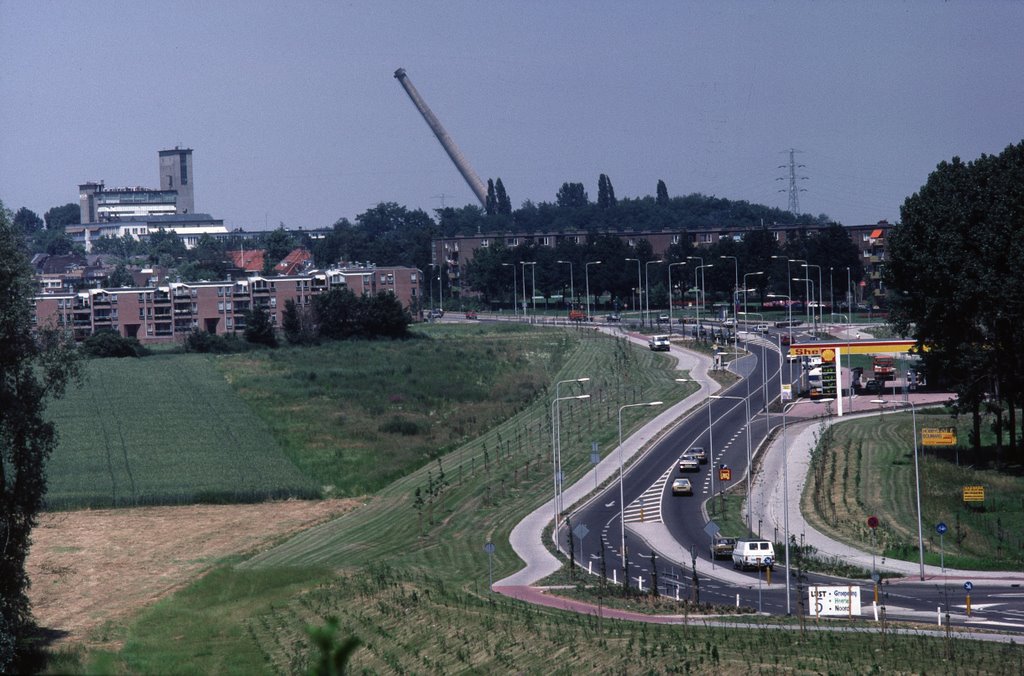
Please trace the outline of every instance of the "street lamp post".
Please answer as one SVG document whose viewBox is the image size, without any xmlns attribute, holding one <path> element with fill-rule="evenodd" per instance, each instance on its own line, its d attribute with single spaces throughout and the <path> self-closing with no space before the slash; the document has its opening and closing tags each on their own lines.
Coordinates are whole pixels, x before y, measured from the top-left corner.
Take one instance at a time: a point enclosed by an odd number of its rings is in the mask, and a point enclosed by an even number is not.
<svg viewBox="0 0 1024 676">
<path fill-rule="evenodd" d="M 645 288 L 646 304 L 647 322 L 648 326 L 653 326 L 650 317 L 650 309 L 649 304 L 650 300 L 649 277 L 649 265 L 653 263 L 658 264 L 665 262 L 662 260 L 656 260 L 654 261 L 647 261 L 644 266 L 645 268 Z"/>
<path fill-rule="evenodd" d="M 750 276 L 762 275 L 765 273 L 762 271 L 744 273 L 743 301 L 744 307 L 744 312 L 746 315 L 747 309 L 747 297 L 748 283 L 747 278 Z M 738 316 L 736 319 L 736 324 L 737 334 L 739 329 L 738 320 Z"/>
<path fill-rule="evenodd" d="M 621 536 L 621 557 L 623 570 L 626 571 L 625 529 L 624 512 L 623 456 L 622 439 L 622 411 L 627 408 L 647 406 L 658 406 L 662 404 L 662 401 L 653 401 L 649 402 L 629 404 L 621 406 L 618 411 L 619 456 L 620 512 Z M 628 577 L 623 580 L 624 587 L 628 587 Z"/>
<path fill-rule="evenodd" d="M 553 502 L 554 510 L 554 537 L 557 543 L 557 536 L 559 517 L 562 510 L 561 497 L 561 486 L 560 437 L 560 417 L 559 402 L 567 400 L 580 399 L 588 399 L 590 395 L 586 394 L 563 397 L 558 397 L 558 387 L 561 383 L 590 381 L 588 377 L 561 381 L 556 384 L 556 397 L 552 403 L 552 448 L 554 492 Z"/>
<path fill-rule="evenodd" d="M 523 287 L 524 315 L 526 311 L 526 296 L 525 291 L 526 287 L 525 282 L 525 266 L 530 265 L 531 267 L 531 277 L 532 281 L 531 285 L 532 307 L 532 313 L 530 323 L 534 323 L 536 318 L 536 308 L 535 304 L 536 300 L 535 271 L 536 261 L 521 261 L 521 265 L 523 266 Z"/>
<path fill-rule="evenodd" d="M 807 277 L 802 278 L 793 278 L 793 281 L 805 281 L 805 289 L 808 284 L 810 288 L 810 294 L 812 298 L 814 295 L 814 281 Z M 817 336 L 816 318 L 813 314 L 811 319 L 815 322 L 813 328 L 815 336 Z"/>
<path fill-rule="evenodd" d="M 514 263 L 502 263 L 502 266 L 507 267 L 511 267 L 513 271 L 513 284 L 512 288 L 513 292 L 513 301 L 514 315 L 517 320 L 518 318 L 518 308 L 516 294 L 516 272 Z"/>
<path fill-rule="evenodd" d="M 637 263 L 637 271 L 638 276 L 637 291 L 638 294 L 642 293 L 641 266 L 641 261 L 637 258 L 625 258 L 626 261 L 633 261 Z M 639 314 L 641 325 L 643 327 L 643 313 L 642 311 L 643 303 L 642 298 L 638 304 L 640 310 Z"/>
<path fill-rule="evenodd" d="M 700 295 L 703 300 L 705 312 L 706 312 L 706 289 L 703 269 L 713 267 L 713 264 L 706 264 L 708 265 L 700 264 L 695 270 L 695 286 L 696 284 L 696 275 L 697 271 L 700 271 Z M 699 315 L 700 309 L 698 306 L 698 333 L 700 329 L 700 320 Z"/>
<path fill-rule="evenodd" d="M 918 440 L 916 422 L 916 406 L 909 400 L 901 403 L 911 406 L 912 414 L 914 457 L 915 484 L 916 496 L 917 524 L 919 547 L 919 563 L 920 567 L 919 572 L 921 581 L 925 580 L 923 539 L 922 524 L 920 480 L 918 456 Z M 898 406 L 899 402 L 892 402 L 882 399 L 874 399 L 870 402 L 882 405 Z"/>
<path fill-rule="evenodd" d="M 787 299 L 788 321 L 788 333 L 791 344 L 792 342 L 792 292 L 791 283 L 790 260 L 787 256 L 777 255 L 772 255 L 771 259 L 785 259 L 787 266 Z"/>
<path fill-rule="evenodd" d="M 732 259 L 734 262 L 734 288 L 733 290 L 730 304 L 734 321 L 738 321 L 736 311 L 737 295 L 739 291 L 739 286 L 738 281 L 739 277 L 738 272 L 738 259 L 736 256 L 724 255 L 720 255 L 720 259 Z M 738 353 L 738 331 L 736 331 L 734 335 L 734 348 Z"/>
<path fill-rule="evenodd" d="M 687 260 L 698 260 L 700 266 L 704 266 L 704 258 L 700 256 L 687 256 Z M 698 327 L 700 324 L 701 295 L 697 295 L 697 296 Z M 695 268 L 695 289 L 700 289 L 702 285 L 699 286 L 697 282 L 697 272 L 701 268 Z M 704 276 L 702 270 L 700 275 L 702 282 Z"/>
<path fill-rule="evenodd" d="M 570 293 L 571 303 L 575 303 L 574 280 L 573 269 L 573 265 L 572 261 L 559 260 L 557 263 L 562 264 L 568 264 L 570 267 Z M 589 319 L 589 312 L 588 314 L 588 321 Z"/>
<path fill-rule="evenodd" d="M 430 275 L 429 290 L 430 301 L 431 319 L 433 318 L 434 303 L 432 287 L 434 278 L 434 269 L 438 265 L 433 263 L 428 263 L 428 265 L 431 269 Z"/>
<path fill-rule="evenodd" d="M 673 291 L 671 270 L 673 266 L 688 264 L 685 262 L 677 262 L 669 263 L 668 268 L 669 304 L 669 333 L 672 334 L 672 328 L 673 314 L 672 310 L 673 302 Z"/>
<path fill-rule="evenodd" d="M 808 295 L 808 291 L 809 287 L 807 283 L 805 283 L 805 292 L 804 296 L 805 302 L 805 320 L 809 319 L 810 313 L 810 304 L 809 306 L 810 299 Z M 793 259 L 788 262 L 805 264 L 808 262 L 802 259 Z M 794 281 L 798 281 L 795 278 Z"/>
<path fill-rule="evenodd" d="M 821 266 L 814 264 L 804 264 L 802 267 L 806 268 L 809 276 L 809 268 L 817 268 L 819 277 L 817 291 L 817 320 L 815 323 L 815 332 L 817 333 L 819 324 L 821 323 L 822 317 L 822 311 L 821 313 L 823 303 L 822 294 L 823 296 L 822 273 Z M 812 283 L 812 296 L 814 287 Z"/>
<path fill-rule="evenodd" d="M 589 287 L 589 266 L 603 263 L 599 259 L 598 261 L 585 262 L 586 297 L 587 295 L 587 317 L 588 321 L 591 321 L 590 299 L 591 299 Z"/>
</svg>

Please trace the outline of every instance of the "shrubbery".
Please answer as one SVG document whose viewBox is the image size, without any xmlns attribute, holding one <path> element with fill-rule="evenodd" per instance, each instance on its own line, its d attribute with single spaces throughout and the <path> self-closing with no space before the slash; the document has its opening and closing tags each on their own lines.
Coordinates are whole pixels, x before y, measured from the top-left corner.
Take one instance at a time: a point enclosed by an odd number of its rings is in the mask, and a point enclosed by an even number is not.
<svg viewBox="0 0 1024 676">
<path fill-rule="evenodd" d="M 250 348 L 248 344 L 233 334 L 222 336 L 194 329 L 185 340 L 184 346 L 185 352 L 208 353 L 234 353 L 246 351 Z"/>
<path fill-rule="evenodd" d="M 81 345 L 82 353 L 95 358 L 107 358 L 140 357 L 149 354 L 149 350 L 135 338 L 126 338 L 111 330 L 101 330 L 86 338 Z"/>
</svg>

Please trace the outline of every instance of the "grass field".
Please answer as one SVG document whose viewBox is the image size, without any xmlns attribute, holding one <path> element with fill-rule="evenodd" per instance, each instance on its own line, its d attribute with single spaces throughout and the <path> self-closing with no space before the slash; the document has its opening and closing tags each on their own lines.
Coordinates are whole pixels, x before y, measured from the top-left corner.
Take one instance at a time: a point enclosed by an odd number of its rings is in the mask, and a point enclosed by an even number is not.
<svg viewBox="0 0 1024 676">
<path fill-rule="evenodd" d="M 869 548 L 872 534 L 866 524 L 867 516 L 877 516 L 881 524 L 877 530 L 878 550 L 888 557 L 917 561 L 917 512 L 912 441 L 914 424 L 909 412 L 840 423 L 834 426 L 831 443 L 820 444 L 812 461 L 812 469 L 802 500 L 803 511 L 815 525 L 854 545 Z M 1024 477 L 982 469 L 937 458 L 934 452 L 926 449 L 919 456 L 922 518 L 926 563 L 939 565 L 941 544 L 947 568 L 1024 570 Z M 961 487 L 967 485 L 981 485 L 986 487 L 986 501 L 983 508 L 966 507 L 961 498 Z M 917 417 L 918 433 L 922 427 L 958 426 L 946 412 L 920 412 Z M 950 528 L 942 543 L 934 527 L 942 521 Z M 967 439 L 966 420 L 959 428 L 958 438 Z M 970 453 L 964 449 L 960 456 L 965 463 L 970 461 Z"/>
<path fill-rule="evenodd" d="M 84 386 L 70 389 L 65 398 L 52 404 L 47 412 L 59 431 L 59 444 L 48 465 L 49 486 L 46 499 L 48 509 L 210 502 L 245 502 L 284 497 L 314 497 L 320 494 L 318 483 L 303 475 L 283 453 L 267 427 L 233 391 L 226 381 L 212 368 L 211 358 L 198 355 L 161 355 L 141 359 L 107 359 L 86 362 Z"/>
</svg>

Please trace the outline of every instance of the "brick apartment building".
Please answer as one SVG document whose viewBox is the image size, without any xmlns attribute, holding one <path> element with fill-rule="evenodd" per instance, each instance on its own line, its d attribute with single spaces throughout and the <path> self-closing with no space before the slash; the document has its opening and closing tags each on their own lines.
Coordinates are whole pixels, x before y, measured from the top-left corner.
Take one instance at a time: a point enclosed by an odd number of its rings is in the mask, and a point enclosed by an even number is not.
<svg viewBox="0 0 1024 676">
<path fill-rule="evenodd" d="M 414 268 L 396 267 L 352 266 L 288 276 L 250 276 L 244 279 L 209 282 L 172 282 L 155 286 L 109 289 L 97 288 L 71 293 L 40 294 L 35 297 L 35 325 L 70 329 L 77 341 L 101 330 L 112 330 L 124 337 L 133 337 L 146 344 L 182 341 L 194 328 L 221 336 L 245 329 L 245 314 L 256 307 L 267 309 L 275 326 L 281 326 L 286 300 L 294 300 L 299 307 L 309 307 L 313 296 L 333 288 L 348 288 L 358 295 L 387 291 L 394 294 L 403 306 L 416 316 L 420 305 L 422 273 Z"/>
</svg>

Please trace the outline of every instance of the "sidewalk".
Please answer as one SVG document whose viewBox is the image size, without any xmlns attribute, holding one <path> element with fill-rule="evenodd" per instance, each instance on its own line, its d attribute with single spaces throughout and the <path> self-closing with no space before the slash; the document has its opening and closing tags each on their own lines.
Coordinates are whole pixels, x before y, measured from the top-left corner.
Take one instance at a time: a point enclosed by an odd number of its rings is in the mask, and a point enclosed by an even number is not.
<svg viewBox="0 0 1024 676">
<path fill-rule="evenodd" d="M 515 526 L 510 535 L 510 543 L 516 553 L 525 563 L 525 567 L 516 573 L 494 583 L 494 587 L 516 587 L 533 584 L 557 571 L 564 563 L 550 553 L 542 540 L 542 533 L 553 517 L 554 507 L 552 501 L 547 501 Z M 669 353 L 677 359 L 677 369 L 690 372 L 690 377 L 700 383 L 700 389 L 683 400 L 663 411 L 634 434 L 622 441 L 623 458 L 632 459 L 684 413 L 706 398 L 708 387 L 708 371 L 713 362 L 709 356 L 684 350 L 673 345 Z M 566 513 L 592 493 L 597 472 L 597 483 L 601 484 L 618 473 L 620 455 L 616 452 L 607 454 L 592 472 L 588 473 L 579 481 L 563 491 L 563 509 Z M 647 336 L 627 333 L 629 340 L 647 348 Z"/>
</svg>

